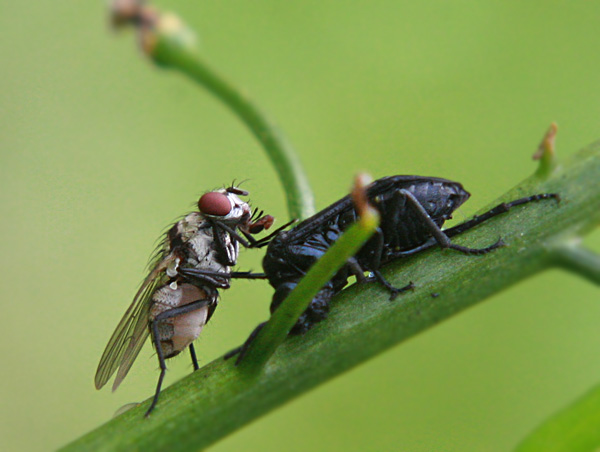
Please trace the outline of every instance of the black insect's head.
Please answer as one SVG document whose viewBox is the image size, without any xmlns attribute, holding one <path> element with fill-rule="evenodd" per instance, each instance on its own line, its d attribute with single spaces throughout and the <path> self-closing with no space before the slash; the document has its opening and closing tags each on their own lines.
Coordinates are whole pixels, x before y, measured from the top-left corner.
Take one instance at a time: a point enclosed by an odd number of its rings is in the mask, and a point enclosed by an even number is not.
<svg viewBox="0 0 600 452">
<path fill-rule="evenodd" d="M 454 183 L 447 183 L 443 184 L 438 201 L 444 205 L 438 206 L 442 215 L 447 219 L 451 218 L 452 213 L 460 207 L 465 202 L 469 199 L 470 193 L 463 188 L 461 184 L 452 182 Z"/>
</svg>

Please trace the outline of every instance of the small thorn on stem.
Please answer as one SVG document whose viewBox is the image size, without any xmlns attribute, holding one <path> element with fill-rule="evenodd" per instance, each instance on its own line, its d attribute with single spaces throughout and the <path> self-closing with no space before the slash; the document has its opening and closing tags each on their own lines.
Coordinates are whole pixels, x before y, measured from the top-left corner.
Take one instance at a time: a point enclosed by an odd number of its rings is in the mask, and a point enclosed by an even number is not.
<svg viewBox="0 0 600 452">
<path fill-rule="evenodd" d="M 371 176 L 366 173 L 360 173 L 356 175 L 351 195 L 355 208 L 359 216 L 359 223 L 363 225 L 364 228 L 369 228 L 372 222 L 379 222 L 379 213 L 369 202 L 366 191 L 366 187 L 372 180 Z"/>
<path fill-rule="evenodd" d="M 557 166 L 555 147 L 555 141 L 558 128 L 557 123 L 552 122 L 533 156 L 533 160 L 539 160 L 539 167 L 536 174 L 545 178 L 549 176 Z"/>
</svg>

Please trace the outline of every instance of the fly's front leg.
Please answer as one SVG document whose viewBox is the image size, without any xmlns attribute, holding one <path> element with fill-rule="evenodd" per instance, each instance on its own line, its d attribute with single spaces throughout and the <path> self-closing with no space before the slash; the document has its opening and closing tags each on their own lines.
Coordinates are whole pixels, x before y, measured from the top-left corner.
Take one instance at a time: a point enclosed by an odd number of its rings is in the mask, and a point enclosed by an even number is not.
<svg viewBox="0 0 600 452">
<path fill-rule="evenodd" d="M 455 250 L 465 254 L 476 255 L 485 254 L 505 244 L 500 239 L 495 243 L 488 247 L 479 249 L 466 247 L 459 245 L 453 244 L 448 236 L 433 220 L 429 215 L 425 209 L 415 197 L 413 194 L 406 190 L 403 189 L 398 191 L 401 196 L 405 197 L 407 201 L 407 205 L 411 207 L 439 245 L 442 248 L 447 248 Z"/>
<path fill-rule="evenodd" d="M 228 234 L 235 240 L 239 243 L 246 248 L 252 248 L 251 244 L 240 236 L 235 230 L 235 229 L 219 221 L 213 221 L 212 221 L 215 239 L 222 248 L 225 249 L 225 245 L 221 237 L 218 233 L 218 229 L 220 229 Z M 228 264 L 229 265 L 233 265 L 236 263 Z"/>
<path fill-rule="evenodd" d="M 266 275 L 263 273 L 254 273 L 250 271 L 246 272 L 234 272 L 224 273 L 215 271 L 192 268 L 179 268 L 177 272 L 187 280 L 192 280 L 195 282 L 207 283 L 217 288 L 222 288 L 226 289 L 230 287 L 229 280 L 232 279 L 266 279 Z"/>
<path fill-rule="evenodd" d="M 228 249 L 221 234 L 220 233 L 220 229 L 224 231 L 229 234 L 232 238 L 237 240 L 245 246 L 246 242 L 232 229 L 228 226 L 218 221 L 211 221 L 213 234 L 219 255 L 219 259 L 222 264 L 228 266 L 232 266 L 236 264 L 236 260 L 237 256 L 230 256 Z"/>
<path fill-rule="evenodd" d="M 216 287 L 214 288 L 226 289 L 230 288 L 229 279 L 231 278 L 230 274 L 213 271 L 191 268 L 183 268 L 181 267 L 177 269 L 177 273 L 182 276 L 186 280 L 194 284 L 199 283 L 203 283 Z"/>
</svg>

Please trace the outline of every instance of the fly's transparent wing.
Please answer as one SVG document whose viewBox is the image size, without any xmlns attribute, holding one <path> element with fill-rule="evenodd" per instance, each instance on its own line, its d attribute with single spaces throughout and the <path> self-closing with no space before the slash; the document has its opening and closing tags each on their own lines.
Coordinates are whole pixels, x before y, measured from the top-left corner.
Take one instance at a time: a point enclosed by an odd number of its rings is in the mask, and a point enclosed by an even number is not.
<svg viewBox="0 0 600 452">
<path fill-rule="evenodd" d="M 113 391 L 117 388 L 126 375 L 149 335 L 148 324 L 148 316 L 151 305 L 151 298 L 158 285 L 162 283 L 165 270 L 175 259 L 172 253 L 164 257 L 164 251 L 157 256 L 157 263 L 142 284 L 129 307 L 111 337 L 100 360 L 95 377 L 95 385 L 98 390 L 104 386 L 117 369 L 119 369 L 113 387 Z"/>
</svg>

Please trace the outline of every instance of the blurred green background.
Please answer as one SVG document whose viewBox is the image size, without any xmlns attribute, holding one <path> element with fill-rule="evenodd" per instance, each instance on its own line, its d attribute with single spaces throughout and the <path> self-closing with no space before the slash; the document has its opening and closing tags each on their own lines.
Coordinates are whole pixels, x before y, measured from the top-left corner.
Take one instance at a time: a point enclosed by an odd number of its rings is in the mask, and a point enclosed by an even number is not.
<svg viewBox="0 0 600 452">
<path fill-rule="evenodd" d="M 100 354 L 145 274 L 145 264 L 162 229 L 191 208 L 199 193 L 242 178 L 256 205 L 286 221 L 284 200 L 276 175 L 254 138 L 224 106 L 177 74 L 154 69 L 136 50 L 131 33 L 111 33 L 105 22 L 105 3 L 69 0 L 25 2 L 0 0 L 1 55 L 0 128 L 1 301 L 2 305 L 0 450 L 52 450 L 106 421 L 121 405 L 151 396 L 157 379 L 157 362 L 148 345 L 118 392 L 95 391 L 92 380 Z M 216 1 L 162 0 L 159 6 L 175 11 L 200 33 L 205 59 L 249 93 L 277 120 L 299 151 L 321 208 L 345 194 L 356 171 L 367 170 L 375 177 L 394 174 L 434 175 L 461 181 L 474 196 L 457 218 L 470 214 L 530 174 L 536 168 L 530 157 L 551 120 L 559 122 L 558 153 L 564 157 L 600 137 L 600 5 L 594 2 L 340 1 Z M 553 270 L 511 289 L 309 393 L 220 442 L 212 451 L 327 450 L 502 451 L 510 448 L 541 421 L 600 380 L 600 306 L 597 288 L 571 275 Z M 268 311 L 271 289 L 265 283 L 241 281 L 223 295 L 220 307 L 197 343 L 204 364 L 240 343 Z M 187 356 L 169 362 L 168 385 L 191 371 Z M 260 251 L 242 254 L 240 268 L 260 269 Z M 600 251 L 600 236 L 596 233 L 586 243 Z"/>
</svg>

